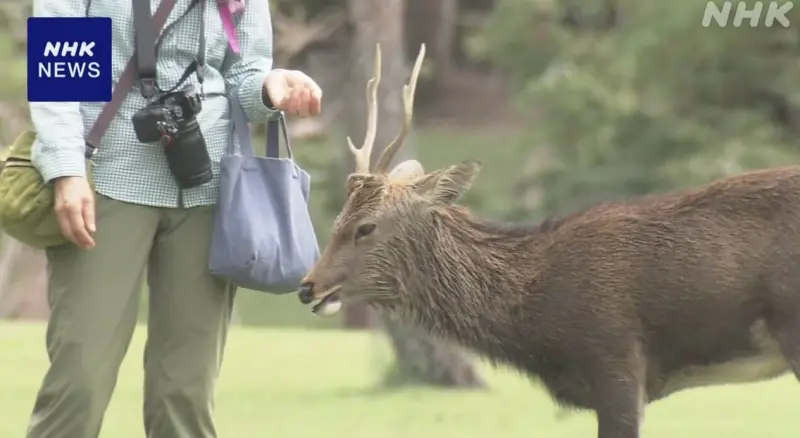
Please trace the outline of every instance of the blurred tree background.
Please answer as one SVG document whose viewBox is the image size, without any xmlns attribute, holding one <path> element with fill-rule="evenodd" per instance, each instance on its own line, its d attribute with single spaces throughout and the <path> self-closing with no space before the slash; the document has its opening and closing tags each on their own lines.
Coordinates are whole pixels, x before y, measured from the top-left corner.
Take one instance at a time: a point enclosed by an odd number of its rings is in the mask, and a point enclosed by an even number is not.
<svg viewBox="0 0 800 438">
<path fill-rule="evenodd" d="M 744 170 L 800 161 L 800 64 L 797 57 L 800 47 L 800 7 L 789 11 L 790 27 L 701 27 L 705 1 L 605 0 L 272 0 L 276 66 L 303 69 L 320 82 L 325 92 L 324 114 L 316 119 L 289 121 L 298 161 L 313 174 L 312 210 L 321 246 L 327 242 L 331 221 L 342 205 L 344 176 L 349 166 L 344 135 L 363 136 L 361 104 L 375 41 L 384 45 L 384 65 L 399 69 L 384 84 L 380 138 L 391 138 L 399 126 L 399 87 L 408 78 L 408 69 L 422 42 L 428 45 L 428 55 L 418 91 L 414 132 L 408 154 L 415 154 L 428 170 L 473 157 L 484 162 L 484 171 L 464 202 L 487 216 L 531 221 L 581 208 L 592 203 L 688 187 Z M 0 6 L 0 58 L 5 76 L 0 86 L 0 140 L 7 142 L 26 122 L 25 85 L 25 18 L 29 13 L 29 0 L 5 0 Z M 350 309 L 344 320 L 315 318 L 292 295 L 276 297 L 245 291 L 239 294 L 238 319 L 245 324 L 313 327 L 317 328 L 374 326 L 378 319 L 363 309 Z M 453 383 L 480 385 L 464 356 L 405 327 L 390 331 L 398 356 L 414 345 L 412 356 L 432 359 L 410 364 L 411 373 Z M 14 294 L 10 279 L 0 278 L 0 302 L 42 295 L 26 286 Z M 425 367 L 443 361 L 456 366 L 435 365 L 452 379 Z M 7 317 L 26 317 L 9 310 Z"/>
<path fill-rule="evenodd" d="M 481 53 L 511 75 L 521 109 L 537 113 L 537 120 L 525 134 L 534 158 L 519 188 L 534 193 L 532 201 L 521 207 L 515 215 L 558 213 L 604 199 L 613 199 L 686 187 L 746 169 L 797 161 L 798 147 L 798 38 L 797 27 L 702 27 L 700 23 L 707 2 L 691 0 L 657 1 L 606 0 L 554 1 L 510 0 L 498 3 L 484 29 L 483 38 L 477 42 Z M 800 18 L 795 7 L 788 18 Z M 744 1 L 752 8 L 754 1 Z"/>
</svg>

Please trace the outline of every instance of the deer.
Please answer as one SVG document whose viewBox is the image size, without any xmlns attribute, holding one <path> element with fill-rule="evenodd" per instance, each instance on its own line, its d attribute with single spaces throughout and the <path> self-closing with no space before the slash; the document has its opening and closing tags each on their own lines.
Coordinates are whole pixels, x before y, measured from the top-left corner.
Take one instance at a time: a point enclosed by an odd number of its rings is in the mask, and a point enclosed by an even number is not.
<svg viewBox="0 0 800 438">
<path fill-rule="evenodd" d="M 426 173 L 418 160 L 403 161 L 390 169 L 390 163 L 411 128 L 415 88 L 426 49 L 422 45 L 403 95 L 405 116 L 402 128 L 371 168 L 370 157 L 377 130 L 377 89 L 380 78 L 380 45 L 376 49 L 373 78 L 367 83 L 367 127 L 363 144 L 359 149 L 346 137 L 356 165 L 346 181 L 347 198 L 333 225 L 329 242 L 298 288 L 299 300 L 319 316 L 333 316 L 349 303 L 360 302 L 420 327 L 435 336 L 455 342 L 496 364 L 507 364 L 542 382 L 557 406 L 595 412 L 598 438 L 638 438 L 646 406 L 677 392 L 699 387 L 760 382 L 793 373 L 800 380 L 800 165 L 747 171 L 690 189 L 595 205 L 536 224 L 507 223 L 480 217 L 457 202 L 472 185 L 483 164 L 473 159 Z"/>
</svg>

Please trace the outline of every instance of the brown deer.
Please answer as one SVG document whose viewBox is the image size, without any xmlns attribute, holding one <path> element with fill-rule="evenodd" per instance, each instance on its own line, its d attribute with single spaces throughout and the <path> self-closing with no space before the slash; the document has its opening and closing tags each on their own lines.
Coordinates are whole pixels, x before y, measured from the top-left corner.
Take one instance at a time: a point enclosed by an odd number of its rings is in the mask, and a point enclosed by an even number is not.
<svg viewBox="0 0 800 438">
<path fill-rule="evenodd" d="M 424 174 L 419 163 L 409 160 L 388 171 L 389 164 L 411 126 L 414 90 L 424 53 L 423 45 L 404 94 L 405 120 L 402 130 L 369 171 L 370 155 L 376 132 L 376 91 L 380 77 L 380 50 L 376 53 L 375 76 L 368 84 L 368 126 L 363 147 L 357 149 L 347 140 L 355 156 L 356 170 L 347 180 L 348 198 L 333 227 L 331 241 L 299 288 L 300 299 L 318 314 L 331 314 L 349 301 L 360 300 L 468 347 L 497 363 L 508 363 L 541 380 L 557 403 L 596 411 L 599 438 L 637 438 L 645 405 L 686 388 L 772 379 L 792 371 L 800 380 L 800 165 L 744 173 L 688 191 L 598 206 L 535 226 L 502 224 L 477 217 L 455 202 L 468 190 L 481 165 L 472 160 Z"/>
</svg>

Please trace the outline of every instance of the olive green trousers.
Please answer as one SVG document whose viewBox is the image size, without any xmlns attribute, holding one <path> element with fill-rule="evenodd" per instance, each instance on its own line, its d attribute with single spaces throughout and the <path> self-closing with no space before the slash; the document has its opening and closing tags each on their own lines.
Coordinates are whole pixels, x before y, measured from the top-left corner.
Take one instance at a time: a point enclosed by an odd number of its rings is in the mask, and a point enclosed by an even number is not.
<svg viewBox="0 0 800 438">
<path fill-rule="evenodd" d="M 52 313 L 47 329 L 46 342 L 50 365 L 37 396 L 27 436 L 31 438 L 93 438 L 99 436 L 104 414 L 115 386 L 120 365 L 126 353 L 137 321 L 142 279 L 146 267 L 149 290 L 149 314 L 144 361 L 144 436 L 151 438 L 204 438 L 217 436 L 212 416 L 214 389 L 221 362 L 235 291 L 228 283 L 211 277 L 207 268 L 214 208 L 166 209 L 129 204 L 97 195 L 95 249 L 86 251 L 69 244 L 47 250 L 49 274 L 49 300 Z"/>
</svg>

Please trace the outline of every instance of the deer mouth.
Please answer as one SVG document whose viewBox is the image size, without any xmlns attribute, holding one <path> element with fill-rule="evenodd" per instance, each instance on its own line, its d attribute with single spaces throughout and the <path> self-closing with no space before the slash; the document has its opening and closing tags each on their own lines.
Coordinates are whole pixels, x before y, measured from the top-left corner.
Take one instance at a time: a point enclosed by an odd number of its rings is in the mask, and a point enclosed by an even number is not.
<svg viewBox="0 0 800 438">
<path fill-rule="evenodd" d="M 342 286 L 334 286 L 327 290 L 323 295 L 311 309 L 314 314 L 325 317 L 334 315 L 340 311 L 342 307 L 342 301 L 341 301 L 338 293 Z"/>
</svg>

